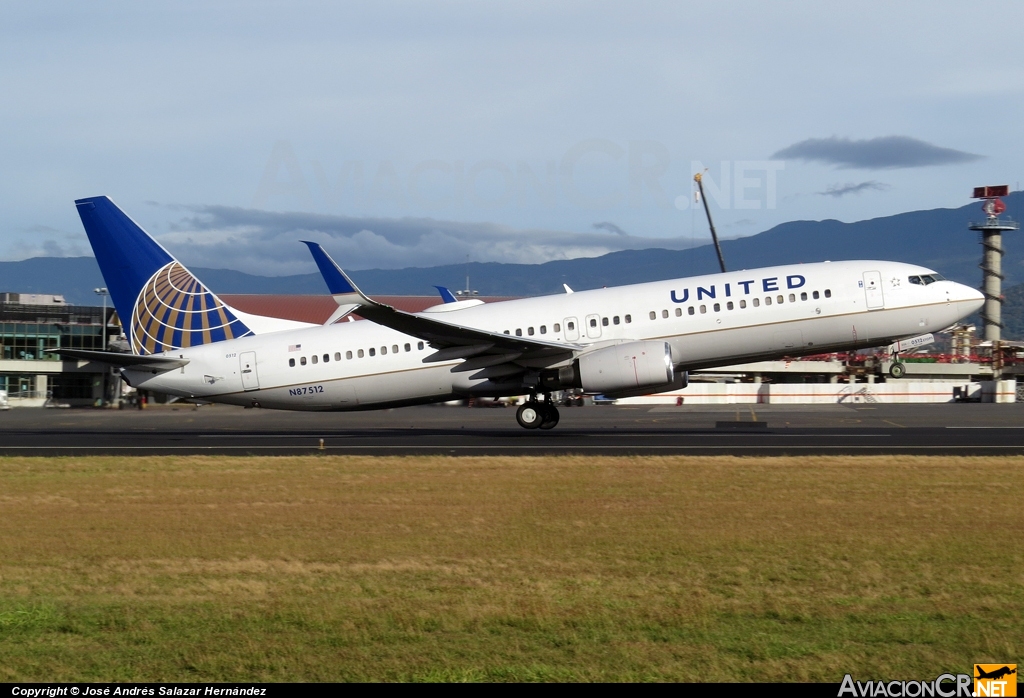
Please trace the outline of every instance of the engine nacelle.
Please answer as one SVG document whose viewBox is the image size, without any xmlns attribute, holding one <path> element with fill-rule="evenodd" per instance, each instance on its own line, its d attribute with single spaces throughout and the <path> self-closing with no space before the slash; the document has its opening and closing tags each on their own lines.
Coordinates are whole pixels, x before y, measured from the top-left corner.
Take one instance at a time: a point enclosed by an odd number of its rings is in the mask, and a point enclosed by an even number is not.
<svg viewBox="0 0 1024 698">
<path fill-rule="evenodd" d="M 584 354 L 577 359 L 572 367 L 576 385 L 589 393 L 614 393 L 670 385 L 675 381 L 671 347 L 666 341 L 637 341 L 615 345 Z"/>
</svg>

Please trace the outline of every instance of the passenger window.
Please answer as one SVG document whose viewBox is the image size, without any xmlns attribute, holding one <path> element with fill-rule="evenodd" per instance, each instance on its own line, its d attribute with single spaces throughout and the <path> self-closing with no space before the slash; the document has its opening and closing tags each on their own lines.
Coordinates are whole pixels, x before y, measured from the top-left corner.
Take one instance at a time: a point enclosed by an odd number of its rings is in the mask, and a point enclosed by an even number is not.
<svg viewBox="0 0 1024 698">
<path fill-rule="evenodd" d="M 411 350 L 411 346 L 409 343 L 405 343 L 404 346 L 404 351 L 406 352 L 410 352 Z"/>
<path fill-rule="evenodd" d="M 628 314 L 624 316 L 624 319 L 626 324 L 630 324 L 631 322 L 631 316 L 632 315 Z"/>
<path fill-rule="evenodd" d="M 615 325 L 619 325 L 620 323 L 620 317 L 618 316 L 614 316 L 613 319 L 613 324 Z"/>
<path fill-rule="evenodd" d="M 295 365 L 295 360 L 296 359 L 293 358 L 289 359 L 289 365 L 290 367 L 294 367 Z"/>
<path fill-rule="evenodd" d="M 720 304 L 719 303 L 715 303 L 713 306 L 714 313 L 715 312 L 720 312 L 721 308 Z"/>
<path fill-rule="evenodd" d="M 802 292 L 801 295 L 801 301 L 805 301 L 808 300 L 808 297 L 806 292 Z"/>
<path fill-rule="evenodd" d="M 392 348 L 392 353 L 396 353 L 395 354 L 399 353 L 399 349 L 398 345 L 393 345 Z"/>
<path fill-rule="evenodd" d="M 560 327 L 560 323 L 554 323 L 553 328 L 553 332 L 557 333 L 561 331 Z"/>
<path fill-rule="evenodd" d="M 515 335 L 521 337 L 522 335 L 522 330 L 523 329 L 519 328 L 515 330 Z"/>
<path fill-rule="evenodd" d="M 328 363 L 330 361 L 330 357 L 329 354 L 324 354 L 322 358 L 324 363 Z"/>
<path fill-rule="evenodd" d="M 572 332 L 575 328 L 575 323 L 571 321 L 567 323 L 567 330 Z"/>
<path fill-rule="evenodd" d="M 596 318 L 590 318 L 589 323 L 590 327 L 592 328 L 596 328 L 597 326 L 597 322 Z"/>
<path fill-rule="evenodd" d="M 706 305 L 700 305 L 699 308 L 701 314 L 705 314 L 707 312 Z"/>
<path fill-rule="evenodd" d="M 826 289 L 824 292 L 825 298 L 830 298 L 832 294 L 831 293 L 830 289 Z"/>
<path fill-rule="evenodd" d="M 346 359 L 351 360 L 353 357 L 353 353 L 351 350 L 347 350 L 349 351 L 346 351 Z"/>
<path fill-rule="evenodd" d="M 527 333 L 529 336 L 533 336 L 535 332 L 533 327 L 528 327 L 527 332 Z"/>
<path fill-rule="evenodd" d="M 752 303 L 753 307 L 759 307 L 760 303 L 758 298 L 754 298 L 753 300 L 752 298 Z"/>
<path fill-rule="evenodd" d="M 740 309 L 744 309 L 748 306 L 745 300 L 740 300 L 739 303 L 739 307 Z"/>
<path fill-rule="evenodd" d="M 812 294 L 813 299 L 817 300 L 818 298 L 819 300 L 819 295 L 820 295 L 818 291 L 814 291 Z"/>
<path fill-rule="evenodd" d="M 304 366 L 308 363 L 307 362 L 306 357 L 300 357 L 300 364 Z"/>
<path fill-rule="evenodd" d="M 422 342 L 418 342 L 417 347 L 419 350 L 423 350 L 424 348 L 424 342 L 420 341 Z"/>
<path fill-rule="evenodd" d="M 789 302 L 791 302 L 791 303 L 796 301 L 796 297 L 795 294 L 791 294 L 793 293 L 789 294 Z"/>
<path fill-rule="evenodd" d="M 546 334 L 547 330 L 546 326 L 542 324 L 539 328 L 540 335 L 541 334 L 542 335 Z"/>
<path fill-rule="evenodd" d="M 675 314 L 678 318 L 682 316 L 682 308 L 676 306 L 675 310 Z"/>
<path fill-rule="evenodd" d="M 733 310 L 734 308 L 734 304 L 732 301 L 728 301 L 726 305 L 727 310 Z"/>
<path fill-rule="evenodd" d="M 375 353 L 375 348 L 369 348 L 368 351 L 368 353 L 370 357 L 374 357 L 376 352 Z"/>
<path fill-rule="evenodd" d="M 382 346 L 381 349 L 381 355 L 385 355 L 389 352 L 388 351 L 386 346 Z"/>
<path fill-rule="evenodd" d="M 689 306 L 691 307 L 688 307 L 688 314 L 690 315 L 694 315 L 695 313 L 695 309 L 693 306 Z"/>
<path fill-rule="evenodd" d="M 341 359 L 341 354 L 340 352 L 336 352 L 334 356 L 335 361 L 340 361 Z"/>
<path fill-rule="evenodd" d="M 364 358 L 364 351 L 363 349 L 359 349 L 357 354 L 358 358 Z"/>
<path fill-rule="evenodd" d="M 765 305 L 768 306 L 772 305 L 772 298 L 770 297 L 766 297 L 765 300 Z"/>
<path fill-rule="evenodd" d="M 663 310 L 662 313 L 662 318 L 668 318 L 669 316 L 669 314 L 668 310 Z"/>
<path fill-rule="evenodd" d="M 510 335 L 510 331 L 509 330 L 505 330 L 504 333 L 506 335 Z"/>
<path fill-rule="evenodd" d="M 602 320 L 602 326 L 608 327 L 607 326 L 609 325 L 609 321 L 607 317 L 603 317 Z"/>
<path fill-rule="evenodd" d="M 315 354 L 311 357 L 311 361 L 314 365 L 318 363 L 318 358 Z"/>
<path fill-rule="evenodd" d="M 780 295 L 777 296 L 777 303 L 779 304 L 783 304 L 784 302 L 784 296 L 780 294 Z"/>
<path fill-rule="evenodd" d="M 656 312 L 654 311 L 650 311 L 649 316 L 649 317 L 651 320 L 655 320 L 657 316 Z"/>
</svg>

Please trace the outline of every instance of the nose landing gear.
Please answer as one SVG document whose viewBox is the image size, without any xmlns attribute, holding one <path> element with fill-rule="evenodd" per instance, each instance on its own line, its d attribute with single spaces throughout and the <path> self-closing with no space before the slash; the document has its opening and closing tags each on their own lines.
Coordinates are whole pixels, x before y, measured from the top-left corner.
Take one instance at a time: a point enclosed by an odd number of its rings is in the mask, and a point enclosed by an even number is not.
<svg viewBox="0 0 1024 698">
<path fill-rule="evenodd" d="M 531 395 L 528 401 L 518 408 L 516 418 L 521 427 L 528 429 L 534 429 L 538 428 L 546 430 L 554 428 L 559 423 L 559 413 L 556 407 L 552 404 L 550 395 L 546 394 L 543 402 L 539 402 L 536 395 Z"/>
<path fill-rule="evenodd" d="M 891 362 L 889 372 L 890 377 L 897 379 L 902 378 L 906 372 L 905 364 L 899 361 L 899 354 L 897 351 L 893 351 L 891 355 Z"/>
</svg>

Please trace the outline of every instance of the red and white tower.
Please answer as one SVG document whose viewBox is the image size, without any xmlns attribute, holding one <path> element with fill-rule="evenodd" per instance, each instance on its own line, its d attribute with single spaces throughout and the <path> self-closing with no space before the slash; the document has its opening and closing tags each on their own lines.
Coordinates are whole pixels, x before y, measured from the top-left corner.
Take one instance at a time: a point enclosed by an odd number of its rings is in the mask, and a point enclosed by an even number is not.
<svg viewBox="0 0 1024 698">
<path fill-rule="evenodd" d="M 1000 197 L 1008 195 L 1009 191 L 1008 185 L 975 187 L 972 198 L 983 199 L 983 209 L 987 216 L 987 221 L 968 224 L 971 230 L 980 232 L 982 237 L 983 259 L 981 266 L 983 273 L 982 291 L 985 297 L 985 303 L 981 314 L 984 325 L 984 340 L 996 343 L 1001 340 L 1001 305 L 1002 301 L 1001 282 L 1004 276 L 1001 272 L 1001 259 L 1003 254 L 1002 235 L 1004 231 L 1019 230 L 1019 222 L 998 217 L 1007 209 Z M 993 348 L 995 354 L 996 348 L 994 343 Z"/>
</svg>

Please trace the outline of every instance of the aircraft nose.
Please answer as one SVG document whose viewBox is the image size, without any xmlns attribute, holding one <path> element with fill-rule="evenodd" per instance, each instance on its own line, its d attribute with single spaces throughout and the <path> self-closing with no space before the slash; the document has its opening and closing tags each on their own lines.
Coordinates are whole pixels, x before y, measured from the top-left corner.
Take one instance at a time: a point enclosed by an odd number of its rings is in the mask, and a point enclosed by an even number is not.
<svg viewBox="0 0 1024 698">
<path fill-rule="evenodd" d="M 959 310 L 964 317 L 977 311 L 983 306 L 985 298 L 981 292 L 971 287 L 961 284 L 957 284 L 955 295 Z"/>
</svg>

